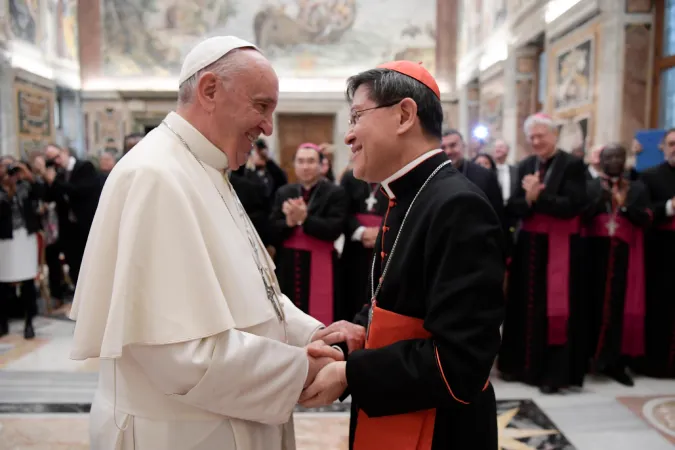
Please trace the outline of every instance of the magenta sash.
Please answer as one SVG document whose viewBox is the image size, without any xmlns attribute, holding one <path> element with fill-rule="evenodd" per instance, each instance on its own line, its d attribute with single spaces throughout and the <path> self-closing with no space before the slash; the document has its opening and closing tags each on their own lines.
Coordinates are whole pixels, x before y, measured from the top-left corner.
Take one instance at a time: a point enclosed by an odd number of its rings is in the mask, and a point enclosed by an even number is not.
<svg viewBox="0 0 675 450">
<path fill-rule="evenodd" d="M 645 287 L 644 256 L 644 234 L 642 229 L 634 225 L 624 217 L 618 215 L 615 219 L 617 226 L 614 233 L 614 237 L 629 245 L 629 257 L 623 319 L 622 342 L 622 354 L 635 357 L 644 355 Z M 608 225 L 611 219 L 610 214 L 601 214 L 596 216 L 590 225 L 585 230 L 587 235 L 599 237 L 612 237 L 609 232 Z"/>
<path fill-rule="evenodd" d="M 283 247 L 290 249 L 310 252 L 310 261 L 309 314 L 327 326 L 333 322 L 333 257 L 334 243 L 318 239 L 304 233 L 300 227 L 296 227 L 290 238 L 283 243 Z"/>
<path fill-rule="evenodd" d="M 675 231 L 675 217 L 671 217 L 668 221 L 662 224 L 656 225 L 655 228 L 662 230 L 671 231 Z"/>
<path fill-rule="evenodd" d="M 367 227 L 373 227 L 377 228 L 381 226 L 384 217 L 374 214 L 367 214 L 356 214 L 356 217 L 361 225 Z"/>
<path fill-rule="evenodd" d="M 522 230 L 528 232 L 548 235 L 547 290 L 548 345 L 564 345 L 567 341 L 567 327 L 569 316 L 569 283 L 570 261 L 570 236 L 579 233 L 581 228 L 581 222 L 579 216 L 572 219 L 559 219 L 551 216 L 540 214 L 535 214 L 522 222 Z"/>
</svg>

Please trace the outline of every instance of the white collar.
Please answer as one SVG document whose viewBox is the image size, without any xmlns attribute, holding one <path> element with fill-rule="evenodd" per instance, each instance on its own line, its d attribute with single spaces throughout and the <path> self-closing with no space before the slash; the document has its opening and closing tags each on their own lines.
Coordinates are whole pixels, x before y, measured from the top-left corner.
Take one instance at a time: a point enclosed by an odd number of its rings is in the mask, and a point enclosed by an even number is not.
<svg viewBox="0 0 675 450">
<path fill-rule="evenodd" d="M 74 156 L 70 156 L 68 162 L 66 169 L 67 172 L 71 172 L 73 170 L 76 163 L 76 159 Z"/>
<path fill-rule="evenodd" d="M 221 171 L 228 168 L 228 160 L 227 155 L 220 150 L 203 135 L 191 124 L 180 115 L 172 111 L 168 114 L 164 120 L 187 144 L 189 148 L 197 157 L 201 161 L 217 170 Z M 175 136 L 172 132 L 164 127 L 168 131 L 170 135 Z"/>
<path fill-rule="evenodd" d="M 390 199 L 394 199 L 395 195 L 389 186 L 390 183 L 400 178 L 409 172 L 424 161 L 442 152 L 442 149 L 434 149 L 436 150 L 431 150 L 421 155 L 403 167 L 383 181 L 381 182 L 381 186 L 385 191 L 387 195 Z"/>
</svg>

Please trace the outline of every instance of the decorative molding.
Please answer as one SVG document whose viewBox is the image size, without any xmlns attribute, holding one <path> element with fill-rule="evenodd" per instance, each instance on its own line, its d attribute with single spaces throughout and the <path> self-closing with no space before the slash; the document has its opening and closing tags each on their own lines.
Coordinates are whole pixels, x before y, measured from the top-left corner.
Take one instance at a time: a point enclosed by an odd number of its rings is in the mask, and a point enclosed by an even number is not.
<svg viewBox="0 0 675 450">
<path fill-rule="evenodd" d="M 599 0 L 582 0 L 551 22 L 546 27 L 546 34 L 547 40 L 552 41 L 564 35 L 585 22 L 600 14 L 600 7 Z"/>
<path fill-rule="evenodd" d="M 501 60 L 503 61 L 499 61 L 480 73 L 479 80 L 481 84 L 489 81 L 504 74 L 505 61 Z"/>
</svg>

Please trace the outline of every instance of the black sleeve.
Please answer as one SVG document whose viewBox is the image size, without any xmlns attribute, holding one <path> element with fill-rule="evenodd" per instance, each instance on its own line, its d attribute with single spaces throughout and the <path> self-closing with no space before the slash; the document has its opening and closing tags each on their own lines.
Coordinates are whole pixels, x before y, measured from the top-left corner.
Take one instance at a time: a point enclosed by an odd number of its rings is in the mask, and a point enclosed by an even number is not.
<svg viewBox="0 0 675 450">
<path fill-rule="evenodd" d="M 532 208 L 528 204 L 525 197 L 525 191 L 522 186 L 522 180 L 527 174 L 527 168 L 524 161 L 518 165 L 518 180 L 515 191 L 511 195 L 506 206 L 506 214 L 510 217 L 517 219 L 522 219 L 526 218 L 532 214 Z"/>
<path fill-rule="evenodd" d="M 497 176 L 492 172 L 488 170 L 487 175 L 486 191 L 485 193 L 493 208 L 501 222 L 505 224 L 505 215 L 504 204 L 501 187 L 498 180 Z"/>
<path fill-rule="evenodd" d="M 642 227 L 646 227 L 651 223 L 653 214 L 649 208 L 650 200 L 646 186 L 641 181 L 637 180 L 636 181 L 632 181 L 627 195 L 625 208 L 621 212 L 625 217 L 635 225 Z"/>
<path fill-rule="evenodd" d="M 587 180 L 585 175 L 586 169 L 582 160 L 576 158 L 567 165 L 563 183 L 558 193 L 551 193 L 543 190 L 532 206 L 535 212 L 544 214 L 563 219 L 569 219 L 580 215 L 587 206 L 586 187 Z"/>
<path fill-rule="evenodd" d="M 330 186 L 334 190 L 326 197 L 326 214 L 321 216 L 313 215 L 308 215 L 302 225 L 303 230 L 306 234 L 325 241 L 335 241 L 343 232 L 344 228 L 344 224 L 347 218 L 348 202 L 347 196 L 343 188 L 339 186 Z"/>
<path fill-rule="evenodd" d="M 269 243 L 274 246 L 278 246 L 291 235 L 292 228 L 286 224 L 286 217 L 282 210 L 283 203 L 287 199 L 284 195 L 284 189 L 281 189 L 276 192 L 274 201 L 269 218 L 269 222 L 266 227 L 268 235 Z"/>
<path fill-rule="evenodd" d="M 363 307 L 361 311 L 358 312 L 355 316 L 353 320 L 353 323 L 366 327 L 368 326 L 368 318 L 370 309 L 370 305 L 368 304 Z"/>
<path fill-rule="evenodd" d="M 427 309 L 424 325 L 432 338 L 405 340 L 381 348 L 356 351 L 349 356 L 346 368 L 349 389 L 354 401 L 370 417 L 393 415 L 428 409 L 466 405 L 474 400 L 484 389 L 500 345 L 500 327 L 504 314 L 503 283 L 505 270 L 504 239 L 497 217 L 485 200 L 476 194 L 463 192 L 440 208 L 432 219 L 424 249 L 425 261 L 426 285 L 420 287 Z"/>
<path fill-rule="evenodd" d="M 353 211 L 358 211 L 354 204 L 355 200 L 351 193 L 351 177 L 346 174 L 341 179 L 340 184 L 347 196 L 347 208 L 348 214 L 345 223 L 345 230 L 344 228 L 345 239 L 349 240 L 354 233 L 361 225 Z"/>
<path fill-rule="evenodd" d="M 97 197 L 101 188 L 99 175 L 94 166 L 90 161 L 83 161 L 78 171 L 77 181 L 73 182 L 66 182 L 57 178 L 48 189 L 50 199 L 61 199 L 67 196 L 71 202 L 76 202 L 84 199 L 91 198 L 95 193 Z"/>
<path fill-rule="evenodd" d="M 599 214 L 605 212 L 607 202 L 611 200 L 611 194 L 600 186 L 596 185 L 596 181 L 592 180 L 587 182 L 587 195 L 588 201 L 582 213 L 582 218 L 584 222 L 589 223 Z"/>
<path fill-rule="evenodd" d="M 647 189 L 648 194 L 650 197 L 650 209 L 653 214 L 653 220 L 654 224 L 660 224 L 665 222 L 670 219 L 666 213 L 666 205 L 669 199 L 655 200 L 653 193 L 655 189 L 653 186 L 657 184 L 657 180 L 658 174 L 651 171 L 647 171 L 642 174 L 642 180 Z"/>
</svg>

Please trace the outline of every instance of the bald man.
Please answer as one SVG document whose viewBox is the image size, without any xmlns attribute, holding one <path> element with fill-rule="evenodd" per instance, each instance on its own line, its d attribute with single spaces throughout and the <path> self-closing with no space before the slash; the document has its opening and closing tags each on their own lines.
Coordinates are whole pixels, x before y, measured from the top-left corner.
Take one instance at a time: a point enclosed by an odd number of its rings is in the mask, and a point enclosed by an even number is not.
<svg viewBox="0 0 675 450">
<path fill-rule="evenodd" d="M 249 43 L 234 37 L 215 37 L 202 42 L 187 55 L 180 73 L 177 110 L 169 115 L 119 162 L 106 181 L 87 246 L 71 315 L 77 321 L 71 357 L 75 359 L 100 358 L 99 386 L 91 410 L 91 447 L 95 449 L 176 450 L 209 450 L 222 449 L 277 450 L 294 448 L 291 414 L 304 388 L 310 385 L 321 367 L 343 357 L 341 352 L 316 339 L 323 324 L 298 310 L 280 291 L 274 273 L 274 266 L 224 172 L 245 165 L 253 143 L 261 134 L 272 134 L 272 115 L 278 99 L 278 79 L 269 62 Z M 343 338 L 338 329 L 325 340 Z"/>
</svg>

